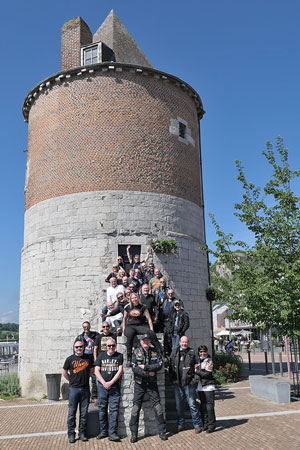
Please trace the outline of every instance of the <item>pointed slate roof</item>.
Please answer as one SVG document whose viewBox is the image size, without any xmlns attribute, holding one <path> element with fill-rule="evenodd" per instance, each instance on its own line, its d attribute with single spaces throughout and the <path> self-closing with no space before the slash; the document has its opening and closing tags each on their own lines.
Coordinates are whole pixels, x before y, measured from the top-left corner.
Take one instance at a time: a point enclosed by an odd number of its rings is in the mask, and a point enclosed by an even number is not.
<svg viewBox="0 0 300 450">
<path fill-rule="evenodd" d="M 116 62 L 132 64 L 153 68 L 152 65 L 146 57 L 113 10 L 112 10 L 93 36 L 93 42 L 97 42 L 101 41 L 103 42 L 114 51 Z"/>
</svg>

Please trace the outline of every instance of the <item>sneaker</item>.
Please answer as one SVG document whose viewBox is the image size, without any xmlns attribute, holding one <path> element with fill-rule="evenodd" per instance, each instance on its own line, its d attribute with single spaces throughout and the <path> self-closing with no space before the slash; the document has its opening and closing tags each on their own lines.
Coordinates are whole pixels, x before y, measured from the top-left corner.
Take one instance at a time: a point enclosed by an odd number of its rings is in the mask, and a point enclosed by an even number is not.
<svg viewBox="0 0 300 450">
<path fill-rule="evenodd" d="M 69 443 L 73 444 L 74 443 L 76 442 L 75 436 L 71 436 L 70 438 L 69 436 Z"/>
<path fill-rule="evenodd" d="M 87 442 L 88 441 L 88 437 L 87 439 L 86 435 L 82 434 L 83 435 L 79 435 L 79 440 L 84 441 L 82 442 Z"/>
<path fill-rule="evenodd" d="M 160 433 L 159 435 L 160 439 L 164 441 L 167 440 L 168 440 L 168 438 L 166 434 L 164 433 Z"/>
<path fill-rule="evenodd" d="M 116 442 L 120 442 L 121 440 L 119 436 L 115 433 L 113 433 L 109 438 L 110 441 Z"/>
<path fill-rule="evenodd" d="M 198 427 L 194 427 L 196 428 L 194 429 L 196 434 L 198 434 L 202 432 L 202 429 L 199 425 Z"/>
<path fill-rule="evenodd" d="M 177 431 L 178 433 L 183 431 L 184 430 L 184 426 L 180 426 L 180 424 L 177 428 Z"/>
<path fill-rule="evenodd" d="M 103 439 L 109 436 L 105 433 L 100 433 L 100 434 L 96 436 L 96 439 L 101 440 L 99 439 Z"/>
<path fill-rule="evenodd" d="M 137 435 L 132 435 L 130 441 L 131 443 L 135 443 L 139 440 L 138 439 Z"/>
</svg>

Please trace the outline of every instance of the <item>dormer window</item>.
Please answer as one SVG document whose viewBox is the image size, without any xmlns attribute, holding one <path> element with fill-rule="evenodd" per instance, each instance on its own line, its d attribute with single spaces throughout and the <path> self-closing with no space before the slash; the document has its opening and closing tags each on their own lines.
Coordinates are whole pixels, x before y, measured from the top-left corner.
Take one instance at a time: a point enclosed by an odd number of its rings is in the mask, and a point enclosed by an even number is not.
<svg viewBox="0 0 300 450">
<path fill-rule="evenodd" d="M 100 41 L 100 42 L 88 45 L 81 47 L 81 65 L 90 65 L 104 62 L 109 61 L 115 61 L 115 57 L 114 53 L 107 45 Z"/>
<path fill-rule="evenodd" d="M 83 65 L 87 65 L 94 64 L 98 63 L 98 45 L 94 45 L 96 46 L 88 47 L 90 48 L 83 49 Z"/>
</svg>

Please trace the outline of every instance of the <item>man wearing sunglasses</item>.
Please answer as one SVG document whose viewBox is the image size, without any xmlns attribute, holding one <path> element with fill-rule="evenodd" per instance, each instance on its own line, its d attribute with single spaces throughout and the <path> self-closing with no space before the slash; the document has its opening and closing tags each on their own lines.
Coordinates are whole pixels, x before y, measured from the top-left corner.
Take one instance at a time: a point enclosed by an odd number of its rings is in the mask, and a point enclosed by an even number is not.
<svg viewBox="0 0 300 450">
<path fill-rule="evenodd" d="M 89 321 L 85 321 L 82 325 L 83 331 L 81 335 L 79 337 L 81 340 L 81 337 L 85 339 L 86 343 L 84 351 L 85 354 L 89 355 L 89 356 L 93 363 L 94 363 L 94 344 L 96 339 L 99 334 L 97 331 L 91 331 L 90 327 L 90 323 Z M 92 396 L 91 394 L 92 399 L 96 399 L 97 398 L 97 394 L 96 381 L 94 374 L 92 377 Z"/>
<path fill-rule="evenodd" d="M 102 331 L 96 338 L 94 344 L 94 358 L 95 362 L 98 356 L 101 352 L 106 352 L 107 350 L 107 343 L 109 338 L 113 338 L 115 337 L 115 333 L 111 330 L 110 325 L 110 324 L 106 321 L 102 323 Z"/>
<path fill-rule="evenodd" d="M 99 415 L 99 421 L 100 433 L 97 437 L 97 439 L 102 439 L 108 436 L 110 441 L 116 442 L 120 442 L 120 439 L 117 433 L 118 423 L 118 414 L 120 398 L 120 380 L 123 369 L 123 355 L 116 351 L 116 342 L 113 338 L 109 338 L 107 342 L 107 351 L 100 353 L 95 363 L 95 373 L 97 380 Z M 109 408 L 109 424 L 108 421 L 108 406 Z"/>
<path fill-rule="evenodd" d="M 64 364 L 62 373 L 64 377 L 69 383 L 69 408 L 67 425 L 68 423 L 68 436 L 70 444 L 75 442 L 76 413 L 78 405 L 80 410 L 79 421 L 79 439 L 83 441 L 87 441 L 86 433 L 87 423 L 87 418 L 90 394 L 89 389 L 89 378 L 93 373 L 93 364 L 88 355 L 84 354 L 84 341 L 76 338 L 74 345 L 74 354 L 67 358 Z"/>
</svg>

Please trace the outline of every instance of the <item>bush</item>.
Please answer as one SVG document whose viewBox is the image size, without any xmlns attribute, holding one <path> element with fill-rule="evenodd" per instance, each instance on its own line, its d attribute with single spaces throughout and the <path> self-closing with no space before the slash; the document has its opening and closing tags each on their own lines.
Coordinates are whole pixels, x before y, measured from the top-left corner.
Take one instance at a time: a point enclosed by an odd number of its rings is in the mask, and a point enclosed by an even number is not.
<svg viewBox="0 0 300 450">
<path fill-rule="evenodd" d="M 216 352 L 214 360 L 214 376 L 216 384 L 223 384 L 237 382 L 239 378 L 242 368 L 242 358 L 238 355 L 230 353 L 220 352 Z"/>
<path fill-rule="evenodd" d="M 169 253 L 174 252 L 177 250 L 177 245 L 175 240 L 171 239 L 158 239 L 154 240 L 151 240 L 150 243 L 149 243 L 154 252 L 165 254 Z"/>
<path fill-rule="evenodd" d="M 2 375 L 0 377 L 0 397 L 20 396 L 21 394 L 21 389 L 18 376 L 16 373 L 12 373 L 14 374 Z"/>
</svg>

